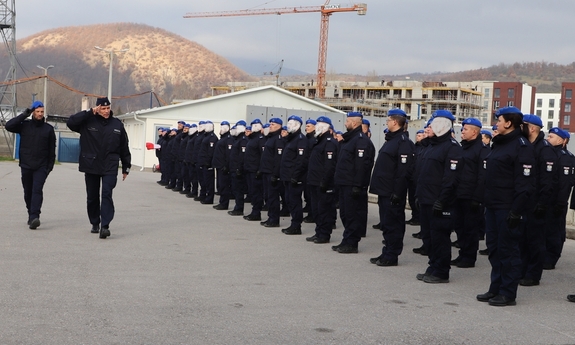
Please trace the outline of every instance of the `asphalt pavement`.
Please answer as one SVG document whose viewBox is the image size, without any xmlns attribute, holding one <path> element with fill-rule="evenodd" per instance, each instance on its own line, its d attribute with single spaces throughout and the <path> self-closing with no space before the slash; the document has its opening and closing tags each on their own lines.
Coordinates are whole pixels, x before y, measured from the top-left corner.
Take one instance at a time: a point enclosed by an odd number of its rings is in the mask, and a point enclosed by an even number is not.
<svg viewBox="0 0 575 345">
<path fill-rule="evenodd" d="M 427 267 L 427 258 L 411 252 L 421 242 L 411 236 L 419 227 L 407 226 L 404 251 L 397 267 L 379 267 L 369 263 L 369 258 L 381 254 L 381 231 L 370 229 L 377 221 L 377 205 L 369 204 L 368 236 L 361 241 L 358 254 L 339 254 L 330 249 L 341 240 L 342 227 L 339 219 L 330 244 L 313 244 L 304 240 L 313 234 L 313 224 L 304 224 L 301 237 L 281 234 L 280 228 L 266 228 L 199 203 L 157 185 L 159 173 L 132 171 L 125 182 L 119 181 L 114 193 L 116 216 L 110 226 L 111 236 L 103 240 L 91 233 L 86 211 L 84 179 L 76 164 L 57 164 L 45 184 L 40 227 L 36 231 L 28 229 L 19 168 L 16 162 L 0 162 L 0 221 L 3 238 L 0 242 L 0 344 L 575 344 L 575 304 L 566 300 L 567 293 L 575 294 L 575 241 L 567 240 L 562 257 L 555 270 L 545 272 L 540 286 L 519 288 L 516 306 L 494 307 L 476 300 L 477 294 L 486 292 L 489 285 L 490 266 L 485 256 L 479 256 L 476 268 L 452 268 L 449 284 L 428 284 L 415 279 Z M 290 219 L 282 218 L 281 225 L 287 227 Z"/>
</svg>

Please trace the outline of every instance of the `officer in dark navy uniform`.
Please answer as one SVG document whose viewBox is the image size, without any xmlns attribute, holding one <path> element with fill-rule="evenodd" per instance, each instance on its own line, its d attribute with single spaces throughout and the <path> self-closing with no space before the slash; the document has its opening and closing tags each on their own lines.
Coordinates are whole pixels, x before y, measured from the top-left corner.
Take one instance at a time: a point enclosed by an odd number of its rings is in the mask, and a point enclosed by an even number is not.
<svg viewBox="0 0 575 345">
<path fill-rule="evenodd" d="M 261 212 L 263 205 L 263 175 L 260 169 L 262 152 L 266 141 L 265 137 L 263 134 L 263 127 L 260 119 L 254 119 L 250 124 L 251 128 L 251 132 L 248 138 L 244 160 L 244 170 L 246 174 L 246 179 L 248 186 L 248 194 L 251 198 L 252 209 L 250 213 L 243 218 L 249 221 L 261 221 Z"/>
<path fill-rule="evenodd" d="M 457 241 L 459 248 L 459 255 L 450 263 L 460 268 L 467 268 L 474 267 L 476 262 L 482 221 L 484 217 L 483 196 L 485 179 L 483 166 L 490 149 L 482 142 L 481 133 L 482 124 L 477 118 L 467 118 L 462 123 L 461 141 L 463 162 L 459 183 L 457 189 L 457 200 L 455 204 L 455 221 L 454 228 L 457 235 Z"/>
<path fill-rule="evenodd" d="M 171 189 L 175 188 L 176 183 L 176 179 L 175 168 L 176 158 L 174 154 L 174 146 L 176 141 L 175 139 L 178 134 L 177 128 L 171 128 L 168 135 L 169 139 L 167 146 L 167 149 L 165 153 L 167 157 L 166 158 L 167 163 L 166 165 L 168 172 L 169 170 L 168 177 L 168 184 L 164 187 L 171 190 Z"/>
<path fill-rule="evenodd" d="M 244 160 L 247 142 L 245 134 L 247 123 L 243 120 L 241 120 L 236 123 L 236 133 L 230 154 L 230 172 L 232 180 L 232 193 L 234 196 L 235 205 L 233 210 L 227 212 L 229 215 L 236 216 L 244 215 L 244 203 L 245 187 Z"/>
<path fill-rule="evenodd" d="M 160 148 L 156 148 L 155 151 L 156 156 L 158 160 L 158 164 L 161 166 L 161 148 L 165 141 L 164 138 L 165 130 L 163 127 L 159 127 L 161 128 L 158 128 L 158 138 L 156 142 L 156 144 L 160 146 Z M 163 178 L 162 178 L 156 183 L 161 184 L 163 180 Z M 160 171 L 162 176 L 163 176 L 163 172 L 161 171 Z"/>
<path fill-rule="evenodd" d="M 424 127 L 424 138 L 421 139 L 419 149 L 416 149 L 416 157 L 414 170 L 413 175 L 413 179 L 415 179 L 416 193 L 417 191 L 417 185 L 421 171 L 421 166 L 422 158 L 430 147 L 430 139 L 429 134 L 431 131 L 430 125 L 433 119 L 431 117 L 426 123 Z M 428 256 L 428 251 L 430 239 L 430 234 L 429 223 L 423 224 L 421 222 L 421 208 L 420 210 L 420 231 L 412 234 L 413 237 L 421 239 L 423 243 L 421 247 L 413 248 L 413 252 L 424 256 Z M 420 207 L 419 201 L 414 192 L 415 203 Z"/>
<path fill-rule="evenodd" d="M 212 161 L 216 143 L 218 142 L 218 138 L 214 132 L 214 126 L 212 121 L 206 121 L 205 126 L 205 134 L 199 149 L 198 162 L 202 166 L 204 183 L 205 187 L 200 195 L 201 198 L 200 203 L 210 205 L 214 203 L 213 202 L 215 191 L 215 172 L 212 166 Z"/>
<path fill-rule="evenodd" d="M 362 131 L 362 114 L 358 112 L 349 112 L 345 124 L 347 132 L 342 135 L 343 139 L 340 147 L 334 180 L 335 185 L 339 188 L 339 199 L 340 217 L 344 227 L 343 237 L 341 243 L 331 248 L 341 254 L 358 253 L 358 244 L 366 230 L 367 222 L 364 204 L 367 208 L 367 189 L 369 185 L 371 172 L 374 162 L 374 151 L 372 142 Z"/>
<path fill-rule="evenodd" d="M 303 122 L 299 116 L 293 115 L 288 118 L 287 129 L 289 134 L 286 138 L 286 143 L 282 155 L 280 169 L 280 181 L 282 181 L 285 187 L 285 195 L 291 218 L 290 226 L 281 230 L 283 233 L 289 235 L 301 235 L 301 224 L 303 220 L 302 194 L 306 180 L 308 159 L 308 140 L 301 131 L 301 127 Z"/>
<path fill-rule="evenodd" d="M 418 130 L 416 133 L 416 140 L 414 144 L 414 164 L 411 165 L 412 170 L 409 181 L 408 188 L 408 200 L 411 210 L 411 218 L 408 220 L 406 220 L 406 224 L 409 224 L 415 226 L 420 226 L 419 217 L 419 207 L 415 201 L 416 180 L 415 177 L 415 161 L 420 152 L 422 147 L 421 140 L 425 137 L 424 130 Z"/>
<path fill-rule="evenodd" d="M 183 162 L 181 154 L 181 142 L 183 138 L 188 136 L 187 132 L 184 131 L 186 125 L 185 121 L 178 121 L 178 127 L 177 134 L 174 140 L 171 153 L 174 161 L 174 171 L 173 175 L 175 176 L 174 184 L 172 190 L 172 191 L 176 192 L 180 192 L 182 189 L 182 177 L 182 168 Z"/>
<path fill-rule="evenodd" d="M 407 114 L 402 109 L 392 109 L 388 112 L 387 123 L 388 131 L 385 136 L 385 142 L 379 151 L 370 183 L 370 192 L 378 196 L 380 225 L 385 243 L 380 256 L 370 259 L 370 262 L 380 266 L 397 266 L 399 256 L 402 252 L 406 224 L 405 219 L 405 211 L 407 190 L 414 158 L 414 146 L 404 130 L 407 118 Z"/>
<path fill-rule="evenodd" d="M 194 147 L 194 150 L 192 154 L 192 164 L 195 165 L 196 173 L 198 181 L 198 191 L 197 196 L 192 199 L 195 201 L 202 201 L 205 196 L 206 190 L 205 182 L 204 177 L 204 169 L 200 161 L 200 153 L 203 141 L 207 133 L 205 130 L 206 121 L 200 121 L 198 124 L 197 138 L 196 136 Z"/>
<path fill-rule="evenodd" d="M 566 216 L 568 207 L 569 199 L 573 185 L 573 179 L 575 175 L 575 158 L 572 153 L 566 149 L 566 144 L 571 135 L 566 131 L 557 127 L 550 128 L 547 140 L 553 147 L 558 157 L 557 162 L 557 177 L 556 184 L 553 189 L 556 193 L 552 197 L 552 207 L 547 211 L 545 239 L 545 249 L 543 257 L 543 269 L 554 269 L 561 255 L 566 236 Z M 571 203 L 572 207 L 575 207 L 575 203 L 572 198 Z"/>
<path fill-rule="evenodd" d="M 189 198 L 194 198 L 198 196 L 198 180 L 196 164 L 194 160 L 194 154 L 196 146 L 196 141 L 198 137 L 198 126 L 195 124 L 191 124 L 188 133 L 189 137 L 187 143 L 185 151 L 184 160 L 184 164 L 187 164 L 188 176 L 187 178 L 190 186 L 189 191 L 185 196 Z"/>
<path fill-rule="evenodd" d="M 180 142 L 180 147 L 178 151 L 178 160 L 180 163 L 180 173 L 181 179 L 177 182 L 180 183 L 180 187 L 176 186 L 176 190 L 181 194 L 188 194 L 190 191 L 191 185 L 189 177 L 189 167 L 187 163 L 186 165 L 185 159 L 187 144 L 190 138 L 189 131 L 191 127 L 191 124 L 185 123 L 183 129 L 183 135 Z"/>
<path fill-rule="evenodd" d="M 428 134 L 429 140 L 429 147 L 421 158 L 421 170 L 418 178 L 416 196 L 420 204 L 420 217 L 422 232 L 425 226 L 429 229 L 429 244 L 428 249 L 429 262 L 425 273 L 416 275 L 416 278 L 427 283 L 448 283 L 449 279 L 451 256 L 451 244 L 450 235 L 453 228 L 453 214 L 455 207 L 456 194 L 462 163 L 462 149 L 458 142 L 452 138 L 452 131 L 454 118 L 449 110 L 437 110 L 432 115 L 432 120 L 429 126 Z"/>
<path fill-rule="evenodd" d="M 281 191 L 280 172 L 281 160 L 283 151 L 286 141 L 282 138 L 281 133 L 283 122 L 281 118 L 270 118 L 269 123 L 270 127 L 264 149 L 261 155 L 260 171 L 263 175 L 264 184 L 267 185 L 266 203 L 268 207 L 268 218 L 260 224 L 266 227 L 279 227 L 280 217 L 280 195 Z"/>
<path fill-rule="evenodd" d="M 336 221 L 337 214 L 335 206 L 335 188 L 334 181 L 335 167 L 337 162 L 338 144 L 330 132 L 331 120 L 325 116 L 320 116 L 317 120 L 315 126 L 315 132 L 317 140 L 311 151 L 308 167 L 307 184 L 310 190 L 310 198 L 316 226 L 314 235 L 305 239 L 308 241 L 318 244 L 329 243 L 333 227 Z"/>
<path fill-rule="evenodd" d="M 304 223 L 315 223 L 312 205 L 313 201 L 311 199 L 311 189 L 306 184 L 304 187 L 304 200 L 306 204 L 303 210 L 307 212 L 307 216 L 303 220 Z M 308 141 L 308 152 L 310 152 L 317 141 L 315 134 L 315 130 L 317 122 L 312 119 L 308 119 L 305 123 L 305 134 Z"/>
<path fill-rule="evenodd" d="M 229 202 L 231 194 L 231 179 L 229 165 L 230 154 L 234 139 L 230 133 L 230 125 L 228 121 L 222 121 L 220 124 L 220 139 L 215 146 L 212 162 L 212 167 L 217 171 L 217 189 L 220 196 L 218 204 L 213 206 L 214 209 L 219 210 L 227 210 L 229 206 Z"/>
<path fill-rule="evenodd" d="M 524 286 L 538 286 L 542 275 L 545 252 L 545 234 L 548 228 L 547 218 L 552 206 L 554 197 L 558 191 L 553 189 L 557 184 L 557 154 L 550 143 L 544 139 L 543 126 L 541 119 L 537 115 L 523 114 L 523 135 L 533 144 L 535 163 L 533 171 L 535 182 L 535 191 L 530 198 L 530 211 L 526 214 L 525 232 L 520 243 L 520 248 L 522 263 L 522 278 L 518 284 Z"/>
<path fill-rule="evenodd" d="M 87 208 L 89 220 L 92 225 L 91 233 L 100 233 L 99 238 L 104 239 L 110 236 L 109 224 L 114 217 L 114 206 L 112 196 L 112 192 L 116 185 L 119 165 L 120 160 L 122 164 L 123 181 L 128 176 L 131 166 L 131 157 L 128 144 L 128 138 L 122 122 L 114 117 L 111 108 L 110 102 L 107 97 L 97 99 L 96 107 L 70 116 L 66 125 L 73 131 L 80 133 L 80 148 L 79 171 L 84 172 L 87 195 Z M 99 232 L 99 223 L 102 227 Z M 101 188 L 101 200 L 100 197 L 100 186 Z"/>
<path fill-rule="evenodd" d="M 480 301 L 496 306 L 515 305 L 517 289 L 521 275 L 522 266 L 519 247 L 519 242 L 523 234 L 520 224 L 528 212 L 531 195 L 535 192 L 535 182 L 534 169 L 535 163 L 533 147 L 529 141 L 521 135 L 521 130 L 523 114 L 515 107 L 505 107 L 498 110 L 495 114 L 497 118 L 497 134 L 493 139 L 492 149 L 486 159 L 485 191 L 486 221 L 486 242 L 489 253 L 489 260 L 492 268 L 491 273 L 491 283 L 487 292 L 475 297 Z"/>
</svg>

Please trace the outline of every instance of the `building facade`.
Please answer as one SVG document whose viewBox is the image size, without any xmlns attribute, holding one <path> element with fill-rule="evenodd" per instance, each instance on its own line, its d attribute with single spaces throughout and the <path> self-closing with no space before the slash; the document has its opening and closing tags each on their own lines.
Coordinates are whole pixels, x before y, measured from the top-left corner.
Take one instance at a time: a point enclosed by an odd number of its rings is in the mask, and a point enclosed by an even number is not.
<svg viewBox="0 0 575 345">
<path fill-rule="evenodd" d="M 549 131 L 548 130 L 553 127 L 557 127 L 559 123 L 561 104 L 561 93 L 536 93 L 535 100 L 535 112 L 534 114 L 541 118 L 545 130 Z"/>
<path fill-rule="evenodd" d="M 500 108 L 511 106 L 517 107 L 519 109 L 525 114 L 534 114 L 535 96 L 536 88 L 520 82 L 493 82 L 492 108 L 493 112 Z M 495 118 L 492 118 L 492 122 L 495 123 Z"/>
<path fill-rule="evenodd" d="M 563 82 L 562 85 L 560 112 L 560 121 L 559 126 L 563 129 L 567 130 L 571 133 L 575 132 L 575 123 L 571 119 L 575 114 L 573 111 L 573 90 L 575 90 L 575 82 Z"/>
</svg>

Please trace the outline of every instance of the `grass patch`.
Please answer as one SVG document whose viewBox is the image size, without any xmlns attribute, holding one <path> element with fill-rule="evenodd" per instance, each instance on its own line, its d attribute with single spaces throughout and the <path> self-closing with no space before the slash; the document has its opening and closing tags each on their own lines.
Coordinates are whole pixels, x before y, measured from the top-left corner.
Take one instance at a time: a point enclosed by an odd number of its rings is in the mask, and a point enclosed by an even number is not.
<svg viewBox="0 0 575 345">
<path fill-rule="evenodd" d="M 7 156 L 0 156 L 0 161 L 13 161 L 15 160 L 11 157 Z"/>
</svg>

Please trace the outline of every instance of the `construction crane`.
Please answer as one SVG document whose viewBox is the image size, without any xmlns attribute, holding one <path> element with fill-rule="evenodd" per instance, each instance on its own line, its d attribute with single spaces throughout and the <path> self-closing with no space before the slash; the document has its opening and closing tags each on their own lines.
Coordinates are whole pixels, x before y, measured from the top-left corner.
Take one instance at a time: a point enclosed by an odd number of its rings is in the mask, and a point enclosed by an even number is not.
<svg viewBox="0 0 575 345">
<path fill-rule="evenodd" d="M 263 73 L 265 74 L 263 75 L 271 75 L 271 76 L 275 75 L 276 79 L 276 86 L 279 86 L 279 77 L 283 66 L 284 60 L 282 59 L 278 65 L 279 65 L 277 72 L 274 73 L 273 71 Z"/>
<path fill-rule="evenodd" d="M 351 5 L 330 5 L 330 0 L 327 0 L 324 5 L 318 6 L 310 6 L 281 8 L 259 9 L 253 9 L 232 11 L 210 12 L 188 13 L 183 18 L 227 17 L 234 16 L 267 15 L 272 14 L 280 15 L 285 14 L 291 14 L 317 12 L 321 12 L 320 38 L 319 47 L 316 97 L 320 99 L 325 98 L 325 80 L 326 70 L 329 18 L 333 13 L 342 12 L 350 12 L 354 11 L 361 15 L 365 15 L 367 10 L 367 6 L 364 2 Z"/>
</svg>

